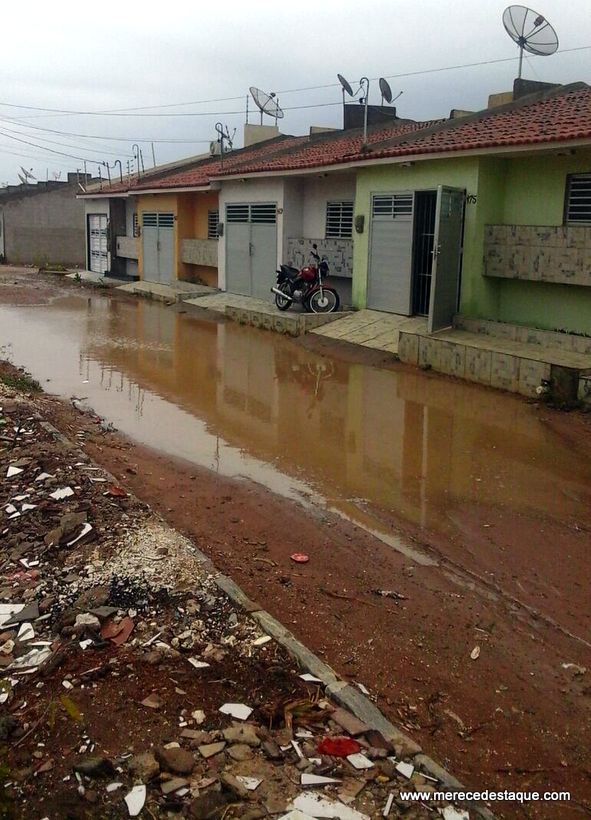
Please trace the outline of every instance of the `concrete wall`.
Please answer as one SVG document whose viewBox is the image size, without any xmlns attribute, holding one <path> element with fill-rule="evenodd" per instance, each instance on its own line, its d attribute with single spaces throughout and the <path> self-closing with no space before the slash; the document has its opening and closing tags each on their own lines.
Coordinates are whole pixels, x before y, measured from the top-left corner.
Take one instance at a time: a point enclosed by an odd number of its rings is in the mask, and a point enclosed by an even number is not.
<svg viewBox="0 0 591 820">
<path fill-rule="evenodd" d="M 591 151 L 579 149 L 571 156 L 558 156 L 554 155 L 507 160 L 505 194 L 502 219 L 491 220 L 491 224 L 554 226 L 563 225 L 567 175 L 571 173 L 582 173 L 591 171 Z M 576 333 L 591 334 L 591 288 L 537 281 L 504 280 L 499 282 L 498 311 L 494 317 L 502 321 L 529 325 L 549 330 L 565 330 Z M 487 315 L 479 311 L 480 316 Z"/>
<path fill-rule="evenodd" d="M 31 264 L 40 266 L 47 263 L 85 267 L 86 261 L 85 202 L 75 199 L 79 190 L 77 181 L 44 188 L 24 189 L 22 193 L 16 192 L 0 197 L 0 209 L 4 216 L 5 242 L 5 256 L 7 261 L 13 264 Z"/>
<path fill-rule="evenodd" d="M 302 224 L 303 232 L 300 236 L 307 237 L 325 237 L 326 225 L 326 206 L 329 201 L 354 200 L 356 193 L 355 174 L 332 174 L 327 176 L 316 177 L 306 180 L 303 189 L 303 213 Z"/>
</svg>

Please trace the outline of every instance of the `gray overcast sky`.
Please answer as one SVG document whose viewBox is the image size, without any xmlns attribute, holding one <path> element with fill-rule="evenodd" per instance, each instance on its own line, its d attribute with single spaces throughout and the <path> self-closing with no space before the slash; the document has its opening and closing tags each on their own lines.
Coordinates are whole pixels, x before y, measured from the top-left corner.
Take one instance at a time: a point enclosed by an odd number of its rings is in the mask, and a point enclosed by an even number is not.
<svg viewBox="0 0 591 820">
<path fill-rule="evenodd" d="M 284 3 L 255 0 L 248 2 L 147 2 L 135 4 L 105 0 L 101 3 L 29 1 L 3 4 L 2 82 L 0 96 L 0 182 L 17 182 L 18 166 L 22 164 L 40 178 L 82 167 L 82 160 L 55 155 L 17 140 L 23 140 L 94 161 L 130 157 L 132 141 L 141 141 L 146 165 L 151 165 L 150 139 L 188 141 L 155 143 L 158 163 L 205 151 L 218 119 L 236 129 L 236 144 L 240 146 L 248 86 L 277 91 L 287 115 L 280 125 L 284 133 L 306 133 L 310 124 L 337 126 L 341 125 L 340 91 L 338 86 L 298 92 L 289 90 L 333 84 L 339 71 L 353 83 L 363 76 L 388 76 L 394 93 L 405 92 L 397 102 L 398 115 L 421 119 L 447 115 L 452 107 L 474 109 L 485 107 L 488 93 L 509 89 L 517 72 L 517 50 L 500 23 L 506 0 L 458 0 L 448 4 L 433 0 L 376 0 L 364 4 L 349 0 Z M 556 27 L 562 50 L 591 45 L 591 17 L 588 0 L 535 0 L 535 8 Z M 591 79 L 591 49 L 525 59 L 524 77 L 563 83 Z M 28 110 L 24 106 L 82 111 L 125 109 L 234 97 L 238 98 L 144 111 L 142 116 L 59 114 Z M 395 75 L 467 63 L 515 57 L 514 61 L 408 77 Z M 380 102 L 376 81 L 370 91 L 370 102 Z M 155 116 L 175 112 L 201 114 L 197 116 Z"/>
</svg>

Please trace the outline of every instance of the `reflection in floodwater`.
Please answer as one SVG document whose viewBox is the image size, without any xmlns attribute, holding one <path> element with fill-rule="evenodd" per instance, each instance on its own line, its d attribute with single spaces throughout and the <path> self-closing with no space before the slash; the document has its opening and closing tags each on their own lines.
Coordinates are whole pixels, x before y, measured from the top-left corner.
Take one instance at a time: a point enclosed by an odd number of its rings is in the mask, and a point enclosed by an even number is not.
<svg viewBox="0 0 591 820">
<path fill-rule="evenodd" d="M 519 399 L 417 372 L 392 371 L 335 360 L 307 351 L 290 339 L 230 323 L 179 314 L 157 303 L 96 296 L 67 296 L 42 307 L 0 307 L 0 345 L 10 340 L 14 361 L 27 367 L 38 380 L 50 379 L 49 389 L 67 397 L 76 395 L 132 438 L 227 475 L 245 475 L 287 496 L 302 500 L 319 493 L 333 506 L 358 521 L 365 501 L 371 505 L 374 529 L 379 527 L 380 510 L 401 516 L 419 526 L 450 533 L 454 528 L 454 508 L 468 504 L 496 505 L 563 517 L 580 514 L 581 498 L 589 498 L 589 464 L 540 423 L 532 406 Z"/>
</svg>

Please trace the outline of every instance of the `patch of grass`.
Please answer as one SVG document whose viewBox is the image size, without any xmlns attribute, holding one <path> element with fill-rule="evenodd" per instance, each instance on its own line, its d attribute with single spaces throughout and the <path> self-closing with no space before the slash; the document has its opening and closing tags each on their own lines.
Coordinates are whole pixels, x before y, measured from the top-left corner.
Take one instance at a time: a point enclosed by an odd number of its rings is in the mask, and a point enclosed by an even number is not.
<svg viewBox="0 0 591 820">
<path fill-rule="evenodd" d="M 8 374 L 0 374 L 0 380 L 4 385 L 13 390 L 26 393 L 34 393 L 41 392 L 42 388 L 38 381 L 33 378 L 28 374 L 24 373 Z"/>
</svg>

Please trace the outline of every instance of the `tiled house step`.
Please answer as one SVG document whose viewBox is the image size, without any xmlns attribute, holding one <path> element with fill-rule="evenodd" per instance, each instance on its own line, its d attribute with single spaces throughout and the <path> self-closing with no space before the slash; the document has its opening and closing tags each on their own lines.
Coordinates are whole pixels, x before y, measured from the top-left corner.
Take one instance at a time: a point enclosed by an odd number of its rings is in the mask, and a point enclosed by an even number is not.
<svg viewBox="0 0 591 820">
<path fill-rule="evenodd" d="M 219 292 L 211 295 L 206 295 L 196 299 L 190 298 L 183 300 L 185 305 L 200 309 L 221 313 L 236 322 L 293 336 L 299 336 L 323 324 L 335 322 L 342 317 L 349 315 L 345 313 L 337 313 L 319 314 L 307 313 L 295 306 L 290 310 L 283 312 L 279 311 L 273 301 L 260 299 L 223 292 Z"/>
<path fill-rule="evenodd" d="M 591 354 L 565 349 L 457 329 L 451 329 L 432 334 L 401 331 L 400 336 L 398 354 L 401 361 L 424 367 L 430 367 L 439 372 L 531 397 L 537 397 L 537 388 L 545 384 L 549 385 L 553 397 L 558 401 L 572 401 L 583 398 L 588 374 L 591 382 Z"/>
<path fill-rule="evenodd" d="M 421 317 L 409 317 L 367 309 L 363 309 L 347 315 L 337 323 L 332 324 L 315 329 L 313 333 L 329 338 L 383 351 L 397 355 L 400 330 L 405 329 L 411 331 L 421 331 L 426 329 L 426 319 Z"/>
<path fill-rule="evenodd" d="M 461 330 L 537 345 L 544 347 L 557 348 L 591 354 L 591 337 L 568 333 L 544 330 L 531 327 L 502 322 L 467 317 L 459 314 L 454 317 L 454 327 Z"/>
</svg>

